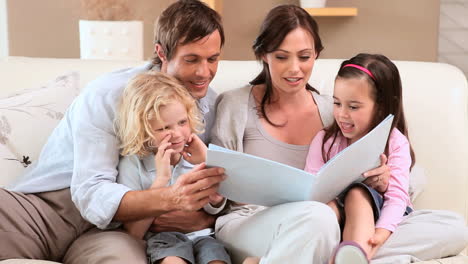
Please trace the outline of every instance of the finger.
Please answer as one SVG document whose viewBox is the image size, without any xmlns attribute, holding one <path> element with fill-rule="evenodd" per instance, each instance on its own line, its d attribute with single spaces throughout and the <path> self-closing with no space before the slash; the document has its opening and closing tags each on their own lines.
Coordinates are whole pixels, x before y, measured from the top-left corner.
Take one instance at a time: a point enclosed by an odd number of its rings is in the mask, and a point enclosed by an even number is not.
<svg viewBox="0 0 468 264">
<path fill-rule="evenodd" d="M 172 149 L 167 149 L 164 153 L 163 158 L 164 160 L 168 160 L 170 161 L 171 156 L 175 151 Z"/>
<path fill-rule="evenodd" d="M 210 196 L 211 196 L 218 192 L 217 191 L 219 187 L 219 184 L 217 184 L 210 187 L 199 191 L 193 195 L 193 198 L 196 200 L 200 200 L 205 199 L 205 198 L 209 200 Z"/>
<path fill-rule="evenodd" d="M 189 184 L 197 182 L 202 179 L 209 177 L 215 176 L 219 176 L 224 174 L 224 169 L 219 167 L 207 168 L 206 167 L 205 163 L 202 163 L 198 165 L 188 173 L 184 174 L 179 177 L 180 180 L 178 180 L 180 184 Z M 203 188 L 198 188 L 201 189 Z"/>
<path fill-rule="evenodd" d="M 194 137 L 194 136 L 193 132 L 189 137 L 188 141 L 187 142 L 187 143 L 191 143 Z"/>
<path fill-rule="evenodd" d="M 158 146 L 156 156 L 162 158 L 163 155 L 165 151 L 172 143 L 168 142 L 163 142 Z"/>
<path fill-rule="evenodd" d="M 380 156 L 381 166 L 385 165 L 387 162 L 387 158 L 385 154 L 381 154 Z"/>
<path fill-rule="evenodd" d="M 367 178 L 368 177 L 380 175 L 384 173 L 385 171 L 385 166 L 380 166 L 380 167 L 370 170 L 364 173 L 363 172 L 363 176 Z"/>
<path fill-rule="evenodd" d="M 186 187 L 187 190 L 192 192 L 195 193 L 200 190 L 203 190 L 211 187 L 220 183 L 225 180 L 226 176 L 227 175 L 221 174 L 219 175 L 209 176 L 205 178 L 199 180 Z"/>
</svg>

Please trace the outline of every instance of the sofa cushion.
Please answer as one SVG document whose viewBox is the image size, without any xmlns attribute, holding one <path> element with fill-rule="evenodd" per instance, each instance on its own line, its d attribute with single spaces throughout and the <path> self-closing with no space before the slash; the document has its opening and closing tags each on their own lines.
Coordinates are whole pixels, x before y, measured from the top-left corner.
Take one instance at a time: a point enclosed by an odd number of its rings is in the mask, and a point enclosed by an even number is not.
<svg viewBox="0 0 468 264">
<path fill-rule="evenodd" d="M 21 165 L 26 165 L 37 158 L 43 145 L 52 131 L 64 115 L 65 111 L 79 92 L 79 75 L 75 72 L 70 73 L 59 76 L 44 86 L 40 86 L 35 89 L 28 89 L 0 100 L 0 145 L 10 151 L 3 154 L 8 158 L 1 161 L 2 168 L 9 172 L 8 178 L 14 178 L 19 175 L 13 175 L 22 170 L 18 169 L 18 162 L 11 162 L 10 158 L 16 159 L 20 161 L 27 160 Z M 0 184 L 8 183 L 6 180 L 2 179 Z"/>
</svg>

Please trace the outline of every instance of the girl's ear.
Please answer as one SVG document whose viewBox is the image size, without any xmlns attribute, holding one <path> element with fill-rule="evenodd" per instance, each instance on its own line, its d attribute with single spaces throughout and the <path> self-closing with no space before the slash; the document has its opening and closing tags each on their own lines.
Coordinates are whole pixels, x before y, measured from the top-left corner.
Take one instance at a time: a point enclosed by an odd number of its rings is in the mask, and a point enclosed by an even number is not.
<svg viewBox="0 0 468 264">
<path fill-rule="evenodd" d="M 155 44 L 155 52 L 159 58 L 160 58 L 161 62 L 167 62 L 167 58 L 164 51 L 163 47 L 159 44 Z"/>
</svg>

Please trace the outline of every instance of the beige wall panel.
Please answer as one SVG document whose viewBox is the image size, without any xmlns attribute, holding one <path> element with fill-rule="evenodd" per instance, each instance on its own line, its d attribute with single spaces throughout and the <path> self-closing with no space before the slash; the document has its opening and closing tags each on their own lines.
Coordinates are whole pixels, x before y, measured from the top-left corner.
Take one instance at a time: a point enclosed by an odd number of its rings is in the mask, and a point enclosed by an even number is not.
<svg viewBox="0 0 468 264">
<path fill-rule="evenodd" d="M 322 52 L 321 58 L 348 58 L 359 52 L 378 52 L 388 55 L 391 59 L 409 60 L 436 61 L 439 17 L 439 0 L 390 0 L 328 0 L 328 6 L 353 6 L 359 8 L 357 17 L 316 17 L 326 49 Z M 24 0 L 7 0 L 8 6 L 9 54 L 13 56 L 50 57 L 74 58 L 79 57 L 78 21 L 80 17 L 80 0 L 42 0 L 38 1 Z M 270 8 L 283 3 L 298 4 L 299 0 L 224 0 L 221 11 L 226 31 L 226 43 L 222 59 L 241 60 L 254 58 L 251 47 L 263 19 Z M 135 0 L 131 2 L 138 18 L 144 20 L 144 58 L 151 57 L 153 50 L 153 27 L 155 19 L 163 9 L 175 0 Z"/>
</svg>

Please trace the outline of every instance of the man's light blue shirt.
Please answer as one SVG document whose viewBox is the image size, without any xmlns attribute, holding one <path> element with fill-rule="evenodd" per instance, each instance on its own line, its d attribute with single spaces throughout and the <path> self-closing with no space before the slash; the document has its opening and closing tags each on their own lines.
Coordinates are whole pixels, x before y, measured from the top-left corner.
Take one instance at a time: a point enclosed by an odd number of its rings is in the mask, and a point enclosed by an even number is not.
<svg viewBox="0 0 468 264">
<path fill-rule="evenodd" d="M 43 148 L 37 161 L 30 165 L 25 174 L 13 185 L 8 189 L 25 193 L 36 193 L 70 188 L 72 199 L 84 218 L 99 228 L 106 228 L 112 220 L 125 193 L 131 189 L 123 185 L 116 183 L 118 172 L 117 168 L 119 161 L 119 142 L 114 129 L 114 123 L 118 102 L 128 81 L 137 74 L 150 70 L 152 66 L 149 62 L 144 66 L 126 69 L 106 74 L 88 84 L 84 91 L 75 99 L 68 109 L 64 117 L 54 130 Z M 199 136 L 205 143 L 209 142 L 209 132 L 214 121 L 214 105 L 217 94 L 210 88 L 207 95 L 198 101 L 199 108 L 204 116 L 205 128 L 205 133 Z"/>
</svg>

